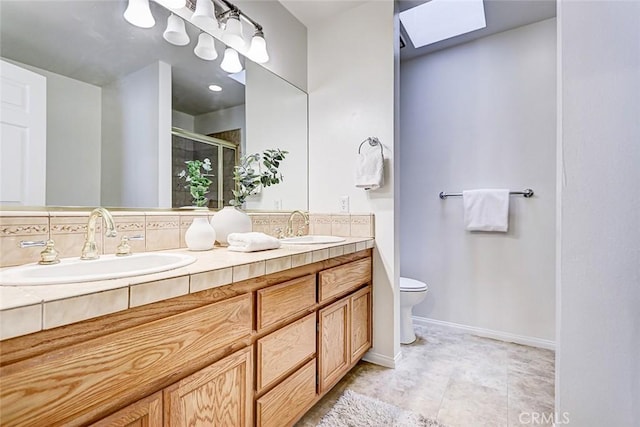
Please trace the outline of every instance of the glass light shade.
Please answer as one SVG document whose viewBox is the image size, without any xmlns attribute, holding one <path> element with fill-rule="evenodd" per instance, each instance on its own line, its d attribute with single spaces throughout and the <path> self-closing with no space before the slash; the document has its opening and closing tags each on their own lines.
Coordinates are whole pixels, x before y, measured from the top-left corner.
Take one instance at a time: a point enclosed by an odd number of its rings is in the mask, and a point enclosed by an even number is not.
<svg viewBox="0 0 640 427">
<path fill-rule="evenodd" d="M 214 39 L 210 34 L 202 32 L 198 38 L 198 42 L 194 50 L 195 55 L 204 60 L 209 60 L 207 61 L 215 60 L 218 56 L 215 46 Z"/>
<path fill-rule="evenodd" d="M 179 46 L 183 46 L 189 44 L 190 40 L 186 32 L 185 25 L 184 21 L 178 16 L 172 14 L 168 17 L 166 29 L 163 34 L 163 38 L 168 42 L 175 45 Z"/>
<path fill-rule="evenodd" d="M 269 61 L 269 56 L 266 47 L 266 42 L 263 36 L 257 34 L 253 36 L 249 50 L 247 54 L 248 57 L 257 63 L 265 63 Z"/>
<path fill-rule="evenodd" d="M 231 48 L 226 48 L 225 50 L 223 59 L 220 66 L 223 70 L 229 73 L 235 73 L 240 72 L 243 68 L 240 62 L 238 52 Z"/>
<path fill-rule="evenodd" d="M 224 31 L 222 35 L 222 39 L 224 43 L 232 47 L 237 48 L 241 48 L 245 45 L 245 41 L 242 35 L 242 25 L 238 15 L 233 13 L 228 17 Z"/>
<path fill-rule="evenodd" d="M 126 21 L 135 26 L 142 28 L 152 28 L 155 24 L 155 20 L 151 12 L 149 4 L 149 0 L 130 0 L 123 16 Z"/>
<path fill-rule="evenodd" d="M 178 9 L 182 8 L 186 6 L 186 0 L 155 0 L 159 3 L 164 6 L 168 8 L 174 9 Z"/>
<path fill-rule="evenodd" d="M 211 0 L 197 0 L 196 5 L 195 11 L 190 20 L 194 24 L 198 26 L 209 25 L 215 23 L 217 26 L 217 22 L 214 17 L 214 6 Z"/>
</svg>

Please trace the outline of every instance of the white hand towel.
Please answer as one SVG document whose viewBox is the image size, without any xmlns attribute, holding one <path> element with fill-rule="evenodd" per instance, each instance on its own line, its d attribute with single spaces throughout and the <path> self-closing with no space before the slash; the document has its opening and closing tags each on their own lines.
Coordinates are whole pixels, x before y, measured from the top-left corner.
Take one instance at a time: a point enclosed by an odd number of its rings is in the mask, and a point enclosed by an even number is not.
<svg viewBox="0 0 640 427">
<path fill-rule="evenodd" d="M 488 231 L 507 232 L 508 226 L 509 190 L 501 189 L 480 189 L 463 191 L 464 217 L 465 226 L 467 230 L 476 231 Z"/>
<path fill-rule="evenodd" d="M 355 180 L 355 184 L 357 188 L 362 188 L 366 190 L 371 190 L 380 188 L 383 184 L 383 172 L 384 159 L 380 147 L 375 147 L 375 149 L 370 150 L 358 154 L 356 159 Z"/>
<path fill-rule="evenodd" d="M 277 238 L 258 232 L 250 232 L 246 233 L 230 233 L 227 238 L 229 245 L 227 249 L 230 251 L 245 252 L 251 252 L 272 249 L 276 249 L 280 247 L 280 242 Z"/>
</svg>

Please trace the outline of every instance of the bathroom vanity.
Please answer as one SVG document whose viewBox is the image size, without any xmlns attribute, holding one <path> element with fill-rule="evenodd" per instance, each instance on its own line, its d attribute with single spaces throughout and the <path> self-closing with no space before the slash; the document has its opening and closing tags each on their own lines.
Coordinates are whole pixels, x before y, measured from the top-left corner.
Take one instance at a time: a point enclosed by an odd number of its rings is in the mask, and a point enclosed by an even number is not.
<svg viewBox="0 0 640 427">
<path fill-rule="evenodd" d="M 290 253 L 284 248 L 262 254 L 231 254 L 220 248 L 215 255 L 204 253 L 193 266 L 163 273 L 162 279 L 144 283 L 144 277 L 127 286 L 129 305 L 124 310 L 4 340 L 0 343 L 2 384 L 0 406 L 0 423 L 4 426 L 32 425 L 157 426 L 291 426 L 351 369 L 372 345 L 372 238 L 348 238 L 345 243 L 298 247 Z M 187 285 L 188 293 L 179 296 L 145 299 L 136 294 L 137 290 L 169 289 Z M 224 268 L 209 258 L 229 256 Z"/>
</svg>

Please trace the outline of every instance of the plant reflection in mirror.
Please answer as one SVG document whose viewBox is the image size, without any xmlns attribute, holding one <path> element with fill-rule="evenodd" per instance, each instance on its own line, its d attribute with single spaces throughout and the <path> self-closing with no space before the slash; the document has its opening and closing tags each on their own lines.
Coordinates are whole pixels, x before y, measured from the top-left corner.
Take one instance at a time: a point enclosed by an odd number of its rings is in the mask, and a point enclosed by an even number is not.
<svg viewBox="0 0 640 427">
<path fill-rule="evenodd" d="M 239 207 L 243 204 L 248 196 L 258 193 L 261 187 L 268 187 L 280 183 L 283 179 L 283 175 L 277 171 L 281 163 L 289 152 L 278 149 L 268 149 L 260 153 L 258 153 L 242 156 L 238 165 L 234 167 L 234 174 L 233 178 L 236 183 L 236 189 L 232 191 L 235 199 L 230 201 L 230 205 Z"/>
<path fill-rule="evenodd" d="M 179 178 L 185 179 L 186 184 L 184 188 L 188 188 L 192 197 L 194 206 L 201 207 L 206 206 L 208 200 L 205 196 L 209 191 L 209 187 L 213 181 L 206 177 L 214 175 L 203 173 L 201 169 L 205 172 L 210 172 L 212 169 L 210 160 L 206 157 L 204 161 L 196 160 L 190 160 L 185 162 L 187 169 L 181 171 L 178 175 Z"/>
</svg>

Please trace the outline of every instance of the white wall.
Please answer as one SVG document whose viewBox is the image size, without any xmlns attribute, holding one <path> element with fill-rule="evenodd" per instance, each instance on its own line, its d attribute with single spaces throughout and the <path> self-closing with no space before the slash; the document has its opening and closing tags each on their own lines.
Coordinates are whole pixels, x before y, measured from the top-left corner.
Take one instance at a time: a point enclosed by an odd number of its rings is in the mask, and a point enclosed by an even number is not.
<svg viewBox="0 0 640 427">
<path fill-rule="evenodd" d="M 400 206 L 402 275 L 422 280 L 430 286 L 426 301 L 414 308 L 414 315 L 498 332 L 551 341 L 555 340 L 555 158 L 556 136 L 556 19 L 550 19 L 420 57 L 401 63 L 401 164 L 400 173 L 402 197 Z M 535 198 L 510 197 L 509 233 L 472 233 L 464 230 L 462 198 L 438 199 L 439 191 L 456 192 L 474 188 L 535 189 Z"/>
<path fill-rule="evenodd" d="M 194 123 L 194 132 L 206 135 L 230 130 L 241 129 L 241 147 L 245 148 L 246 132 L 246 123 L 245 104 L 196 116 Z"/>
<path fill-rule="evenodd" d="M 190 115 L 176 110 L 172 110 L 172 126 L 177 127 L 181 129 L 189 131 L 194 132 L 195 124 L 195 116 Z"/>
<path fill-rule="evenodd" d="M 8 61 L 46 77 L 47 81 L 47 136 L 46 205 L 100 206 L 100 158 L 101 136 L 101 88 L 96 86 L 29 65 L 10 60 Z"/>
<path fill-rule="evenodd" d="M 367 357 L 378 362 L 393 365 L 394 358 L 399 354 L 399 338 L 396 333 L 398 293 L 395 286 L 397 282 L 396 260 L 398 235 L 394 233 L 394 176 L 393 163 L 396 152 L 394 134 L 394 6 L 391 0 L 368 2 L 360 6 L 346 10 L 334 17 L 308 29 L 309 111 L 309 210 L 313 212 L 337 212 L 339 196 L 350 196 L 351 212 L 374 212 L 375 219 L 376 248 L 374 252 L 374 346 Z M 353 172 L 358 145 L 368 136 L 377 136 L 385 147 L 386 166 L 385 187 L 371 193 L 354 187 Z"/>
<path fill-rule="evenodd" d="M 104 87 L 103 92 L 102 197 L 102 204 L 108 206 L 133 207 L 171 207 L 171 67 L 162 61 L 150 65 Z"/>
<path fill-rule="evenodd" d="M 559 350 L 557 354 L 556 412 L 568 414 L 572 426 L 636 426 L 640 421 L 640 286 L 640 166 L 640 1 L 586 2 L 578 1 L 559 2 L 558 16 L 561 56 L 560 79 L 561 123 L 560 127 L 562 160 L 558 165 L 559 174 L 563 179 L 561 189 L 561 226 Z"/>
<path fill-rule="evenodd" d="M 301 91 L 270 72 L 266 72 L 257 64 L 247 63 L 246 70 L 247 83 L 246 90 L 246 147 L 243 154 L 259 153 L 267 149 L 278 148 L 289 152 L 279 168 L 284 178 L 279 184 L 262 189 L 260 193 L 247 198 L 246 209 L 279 210 L 306 210 L 308 206 L 308 163 L 307 94 Z"/>
<path fill-rule="evenodd" d="M 262 1 L 250 0 L 237 0 L 233 2 L 243 11 L 262 25 L 269 54 L 271 59 L 261 66 L 273 72 L 303 90 L 307 91 L 307 28 L 301 23 L 281 4 L 274 0 Z M 244 25 L 245 32 L 249 40 L 254 30 L 248 25 Z"/>
</svg>

